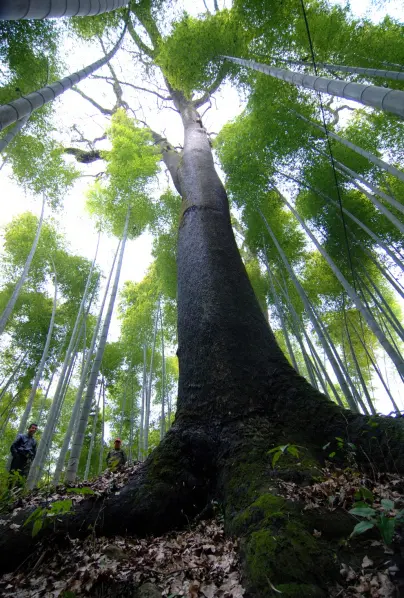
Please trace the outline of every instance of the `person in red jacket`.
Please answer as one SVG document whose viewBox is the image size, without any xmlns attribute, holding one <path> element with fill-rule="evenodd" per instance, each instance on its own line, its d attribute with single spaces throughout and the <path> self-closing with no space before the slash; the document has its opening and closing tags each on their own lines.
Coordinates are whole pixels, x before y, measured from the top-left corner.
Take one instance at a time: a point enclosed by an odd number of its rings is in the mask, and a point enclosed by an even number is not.
<svg viewBox="0 0 404 598">
<path fill-rule="evenodd" d="M 127 459 L 125 453 L 121 447 L 121 440 L 117 437 L 114 442 L 114 449 L 111 449 L 108 453 L 106 459 L 109 470 L 115 471 L 122 468 L 126 463 Z"/>
</svg>

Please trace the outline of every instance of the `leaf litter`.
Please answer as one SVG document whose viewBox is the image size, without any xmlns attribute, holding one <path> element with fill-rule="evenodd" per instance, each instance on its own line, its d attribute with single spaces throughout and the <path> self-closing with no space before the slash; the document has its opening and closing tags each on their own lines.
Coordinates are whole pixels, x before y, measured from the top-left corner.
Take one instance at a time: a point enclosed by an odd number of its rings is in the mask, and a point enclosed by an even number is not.
<svg viewBox="0 0 404 598">
<path fill-rule="evenodd" d="M 141 539 L 129 537 L 98 538 L 92 535 L 83 540 L 67 538 L 64 547 L 43 544 L 41 551 L 29 566 L 0 577 L 0 595 L 5 598 L 63 598 L 68 595 L 77 598 L 91 596 L 99 584 L 129 584 L 137 587 L 149 582 L 157 588 L 162 597 L 213 598 L 241 598 L 246 594 L 242 584 L 237 540 L 225 536 L 222 521 L 211 520 L 192 525 L 187 531 L 169 533 L 160 537 Z M 314 484 L 303 486 L 287 481 L 279 481 L 280 489 L 285 498 L 302 503 L 304 509 L 348 510 L 353 506 L 356 492 L 362 488 L 368 488 L 374 496 L 373 508 L 377 509 L 382 499 L 390 499 L 397 505 L 403 505 L 404 477 L 393 474 L 375 474 L 372 478 L 355 470 L 343 469 L 328 465 Z M 397 585 L 399 569 L 391 559 L 392 550 L 386 549 L 381 542 L 373 539 L 364 542 L 360 549 L 363 555 L 358 566 L 340 562 L 340 582 L 329 588 L 328 598 L 396 598 L 403 595 Z M 73 489 L 62 485 L 55 488 L 43 488 L 18 498 L 9 510 L 13 515 L 23 508 L 41 506 L 47 503 L 68 498 L 77 503 L 92 497 L 96 499 L 118 493 L 138 468 L 138 464 L 118 472 L 107 472 L 93 481 L 80 483 Z M 384 556 L 375 560 L 371 551 L 376 549 Z M 404 557 L 404 546 L 402 536 L 400 542 L 401 557 Z M 321 532 L 313 528 L 313 537 L 321 537 Z M 19 525 L 11 524 L 14 528 L 17 534 Z M 371 556 L 365 553 L 368 546 Z"/>
</svg>

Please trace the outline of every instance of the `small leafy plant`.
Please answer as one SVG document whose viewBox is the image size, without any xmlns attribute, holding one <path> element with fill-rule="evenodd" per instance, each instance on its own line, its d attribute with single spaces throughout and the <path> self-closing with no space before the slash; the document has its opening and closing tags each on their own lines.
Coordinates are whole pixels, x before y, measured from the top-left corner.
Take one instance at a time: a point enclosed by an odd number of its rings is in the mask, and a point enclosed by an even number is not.
<svg viewBox="0 0 404 598">
<path fill-rule="evenodd" d="M 385 545 L 387 546 L 391 545 L 393 538 L 396 525 L 400 523 L 404 522 L 404 510 L 399 511 L 391 516 L 391 511 L 394 511 L 395 503 L 389 499 L 381 499 L 381 509 L 377 510 L 367 504 L 366 499 L 374 503 L 374 497 L 371 491 L 366 488 L 360 488 L 354 496 L 360 499 L 349 512 L 353 515 L 364 519 L 356 524 L 350 536 L 351 537 L 361 534 L 372 528 L 377 528 Z"/>
<path fill-rule="evenodd" d="M 337 451 L 342 454 L 350 466 L 356 466 L 356 445 L 339 437 L 335 437 L 336 445 L 336 450 L 331 451 L 328 456 L 331 460 L 337 455 Z M 331 442 L 329 442 L 323 446 L 323 450 L 329 449 L 331 445 Z"/>
<path fill-rule="evenodd" d="M 272 453 L 272 466 L 274 469 L 276 464 L 282 455 L 290 454 L 298 459 L 299 457 L 299 447 L 296 445 L 287 443 L 288 444 L 275 447 L 266 454 L 271 455 Z"/>
<path fill-rule="evenodd" d="M 96 493 L 89 487 L 83 487 L 81 488 L 71 487 L 66 489 L 66 492 L 69 493 L 81 495 L 93 495 Z"/>
<path fill-rule="evenodd" d="M 42 528 L 51 523 L 56 517 L 66 515 L 72 513 L 72 500 L 68 499 L 53 502 L 49 507 L 39 507 L 33 511 L 24 523 L 24 526 L 33 522 L 32 537 L 36 536 Z"/>
</svg>

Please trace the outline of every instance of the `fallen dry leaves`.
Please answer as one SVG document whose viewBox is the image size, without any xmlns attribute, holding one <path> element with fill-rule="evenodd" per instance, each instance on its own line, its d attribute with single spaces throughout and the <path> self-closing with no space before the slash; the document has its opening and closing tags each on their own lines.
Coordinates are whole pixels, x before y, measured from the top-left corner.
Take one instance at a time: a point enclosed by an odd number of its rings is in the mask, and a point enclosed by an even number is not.
<svg viewBox="0 0 404 598">
<path fill-rule="evenodd" d="M 0 578 L 0 593 L 1 597 L 36 598 L 58 598 L 68 591 L 73 592 L 77 598 L 91 595 L 91 591 L 97 583 L 124 582 L 139 585 L 150 581 L 159 588 L 163 597 L 173 596 L 184 596 L 188 598 L 242 598 L 245 592 L 240 583 L 237 543 L 225 537 L 222 525 L 215 521 L 202 522 L 188 531 L 169 534 L 158 538 L 138 539 L 129 537 L 101 538 L 89 538 L 84 541 L 70 539 L 67 547 L 56 552 L 48 550 L 42 562 L 27 571 L 8 574 Z"/>
<path fill-rule="evenodd" d="M 222 523 L 214 520 L 193 525 L 188 531 L 171 533 L 158 538 L 138 539 L 132 537 L 98 538 L 90 536 L 85 540 L 69 539 L 63 548 L 45 547 L 28 567 L 0 578 L 0 595 L 5 598 L 64 598 L 65 593 L 76 598 L 91 596 L 98 584 L 118 583 L 140 585 L 150 582 L 161 592 L 161 597 L 214 598 L 242 598 L 245 593 L 240 580 L 237 541 L 225 537 Z M 377 509 L 382 499 L 387 498 L 403 507 L 404 478 L 391 474 L 375 474 L 372 478 L 356 471 L 329 466 L 323 469 L 321 477 L 314 484 L 303 486 L 290 482 L 279 481 L 281 492 L 287 499 L 304 503 L 304 509 L 328 508 L 331 512 L 337 509 L 349 509 L 353 506 L 355 492 L 363 486 L 372 492 L 375 500 L 373 507 Z M 340 561 L 341 582 L 329 588 L 328 598 L 396 598 L 400 591 L 392 581 L 399 569 L 394 572 L 390 552 L 386 551 L 386 557 L 376 562 L 364 551 L 357 567 Z M 79 484 L 77 488 L 90 488 L 97 499 L 119 492 L 140 465 L 136 465 L 119 472 L 107 472 L 92 482 Z M 36 491 L 28 496 L 19 498 L 10 511 L 14 513 L 23 508 L 41 506 L 55 500 L 72 499 L 75 504 L 90 497 L 86 494 L 74 494 L 62 485 L 55 489 Z M 368 540 L 368 546 L 382 546 L 381 542 Z M 321 532 L 313 528 L 313 536 L 321 538 Z"/>
</svg>

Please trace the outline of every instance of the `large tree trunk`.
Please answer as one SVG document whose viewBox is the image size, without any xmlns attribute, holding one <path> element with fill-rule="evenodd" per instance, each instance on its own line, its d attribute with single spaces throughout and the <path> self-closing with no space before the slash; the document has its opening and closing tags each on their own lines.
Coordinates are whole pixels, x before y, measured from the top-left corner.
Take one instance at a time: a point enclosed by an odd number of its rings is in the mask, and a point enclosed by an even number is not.
<svg viewBox="0 0 404 598">
<path fill-rule="evenodd" d="M 294 475 L 303 480 L 312 475 L 323 445 L 336 436 L 347 437 L 357 445 L 357 461 L 372 460 L 373 464 L 404 471 L 403 429 L 396 420 L 378 418 L 378 428 L 369 428 L 366 417 L 343 410 L 311 387 L 289 364 L 277 345 L 252 289 L 233 236 L 226 193 L 216 173 L 207 136 L 193 107 L 181 97 L 176 97 L 176 104 L 182 115 L 185 131 L 184 153 L 178 169 L 178 183 L 184 200 L 178 238 L 178 352 L 180 369 L 178 405 L 175 423 L 157 448 L 134 474 L 125 488 L 105 500 L 80 502 L 73 515 L 55 521 L 55 527 L 40 531 L 40 539 L 56 532 L 61 538 L 68 531 L 70 537 L 88 535 L 89 526 L 98 534 L 157 534 L 185 524 L 215 498 L 223 503 L 226 531 L 243 537 L 241 550 L 245 581 L 251 597 L 268 597 L 273 594 L 268 580 L 288 598 L 292 596 L 325 596 L 323 589 L 335 572 L 332 538 L 350 534 L 340 524 L 347 516 L 338 514 L 338 525 L 331 525 L 332 514 L 326 518 L 327 530 L 319 518 L 301 511 L 298 503 L 292 503 L 279 496 L 279 479 Z M 14 532 L 7 521 L 0 535 L 0 565 L 2 569 L 13 568 L 33 551 L 30 524 Z M 301 466 L 296 468 L 294 462 L 288 461 L 278 470 L 271 469 L 267 450 L 286 441 L 301 444 Z M 28 512 L 20 511 L 13 520 L 17 523 L 26 519 Z M 323 532 L 324 538 L 313 538 L 313 528 Z"/>
</svg>

